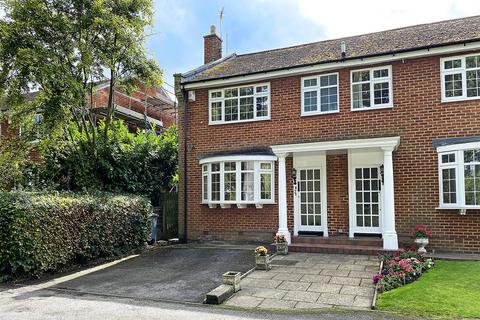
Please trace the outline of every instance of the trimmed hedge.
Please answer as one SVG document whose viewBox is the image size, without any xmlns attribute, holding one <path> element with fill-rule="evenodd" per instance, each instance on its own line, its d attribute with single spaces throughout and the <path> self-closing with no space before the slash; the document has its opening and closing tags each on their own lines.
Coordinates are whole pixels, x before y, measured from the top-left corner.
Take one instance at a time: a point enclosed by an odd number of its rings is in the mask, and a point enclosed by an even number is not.
<svg viewBox="0 0 480 320">
<path fill-rule="evenodd" d="M 5 280 L 21 277 L 39 276 L 43 272 L 60 270 L 66 267 L 87 262 L 93 259 L 111 257 L 142 246 L 148 237 L 151 208 L 149 201 L 139 196 L 109 194 L 105 193 L 93 194 L 10 192 L 0 192 L 0 273 Z"/>
</svg>

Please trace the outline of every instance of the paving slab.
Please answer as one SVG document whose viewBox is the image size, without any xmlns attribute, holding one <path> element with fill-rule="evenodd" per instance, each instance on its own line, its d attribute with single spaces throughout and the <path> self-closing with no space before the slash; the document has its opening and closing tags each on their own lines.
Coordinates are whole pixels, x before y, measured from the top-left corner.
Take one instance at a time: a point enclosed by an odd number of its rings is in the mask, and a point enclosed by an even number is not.
<svg viewBox="0 0 480 320">
<path fill-rule="evenodd" d="M 306 274 L 308 275 L 303 275 L 301 279 L 298 281 L 305 282 L 314 282 L 323 283 L 327 283 L 331 280 L 332 276 L 320 275 L 310 275 Z"/>
<path fill-rule="evenodd" d="M 265 299 L 249 296 L 247 296 L 235 295 L 226 302 L 225 304 L 229 306 L 233 306 L 243 308 L 255 308 Z"/>
<path fill-rule="evenodd" d="M 333 305 L 317 303 L 302 302 L 298 302 L 295 306 L 295 309 L 317 309 L 332 308 L 333 306 Z"/>
<path fill-rule="evenodd" d="M 354 285 L 359 286 L 361 282 L 362 279 L 358 278 L 344 277 L 337 277 L 333 276 L 329 282 L 329 283 L 333 284 L 350 285 Z"/>
<path fill-rule="evenodd" d="M 279 280 L 263 279 L 259 279 L 249 278 L 248 275 L 246 279 L 241 280 L 241 285 L 244 286 L 248 287 L 248 286 L 252 287 L 263 288 L 276 288 L 283 282 Z"/>
<path fill-rule="evenodd" d="M 293 309 L 297 303 L 297 301 L 282 300 L 274 299 L 264 299 L 260 305 L 258 305 L 258 308 L 267 309 Z"/>
<path fill-rule="evenodd" d="M 339 293 L 343 286 L 338 284 L 312 283 L 308 289 L 308 291 L 318 292 L 323 293 Z"/>
<path fill-rule="evenodd" d="M 319 273 L 322 275 L 339 276 L 348 276 L 350 271 L 348 270 L 334 270 L 324 269 Z"/>
<path fill-rule="evenodd" d="M 297 273 L 277 273 L 273 278 L 273 280 L 292 281 L 298 281 L 302 278 L 303 274 Z"/>
<path fill-rule="evenodd" d="M 373 296 L 374 292 L 374 288 L 371 288 L 359 286 L 354 286 L 347 285 L 343 286 L 340 292 L 340 293 L 344 294 L 360 296 L 365 296 L 369 297 Z"/>
<path fill-rule="evenodd" d="M 283 282 L 282 282 L 278 288 L 284 290 L 285 290 L 306 291 L 309 287 L 311 284 L 312 283 L 303 282 L 285 281 Z"/>
<path fill-rule="evenodd" d="M 356 296 L 354 301 L 353 306 L 357 307 L 361 307 L 370 308 L 372 304 L 372 297 L 370 297 Z"/>
<path fill-rule="evenodd" d="M 320 293 L 313 292 L 297 291 L 289 291 L 283 298 L 283 299 L 296 301 L 305 302 L 316 302 L 320 295 Z"/>
<path fill-rule="evenodd" d="M 317 302 L 322 303 L 335 305 L 340 306 L 353 306 L 353 304 L 355 297 L 354 295 L 349 295 L 334 293 L 323 293 L 319 298 Z"/>
</svg>

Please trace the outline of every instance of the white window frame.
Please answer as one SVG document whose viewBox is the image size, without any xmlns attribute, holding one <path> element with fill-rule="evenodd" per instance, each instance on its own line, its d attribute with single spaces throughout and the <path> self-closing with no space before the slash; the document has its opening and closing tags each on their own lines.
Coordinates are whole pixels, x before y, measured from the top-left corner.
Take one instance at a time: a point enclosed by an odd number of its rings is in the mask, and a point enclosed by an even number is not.
<svg viewBox="0 0 480 320">
<path fill-rule="evenodd" d="M 351 107 L 351 111 L 358 111 L 373 110 L 380 109 L 393 108 L 393 82 L 392 65 L 386 65 L 378 67 L 350 70 L 350 93 Z M 353 105 L 353 85 L 361 83 L 369 83 L 370 87 L 370 107 L 354 108 Z M 374 83 L 382 83 L 388 81 L 389 87 L 389 103 L 383 104 L 374 105 Z M 361 71 L 369 71 L 370 77 L 369 81 L 353 82 L 353 73 Z M 374 71 L 388 69 L 389 75 L 388 77 L 378 78 L 374 79 L 373 75 Z"/>
<path fill-rule="evenodd" d="M 212 89 L 208 91 L 208 121 L 209 125 L 227 124 L 248 122 L 263 121 L 271 119 L 271 97 L 270 93 L 271 91 L 270 82 L 260 83 L 217 89 Z M 229 98 L 225 98 L 225 91 L 230 89 L 237 89 L 239 93 L 237 97 L 238 101 L 239 116 L 240 114 L 240 98 L 253 97 L 253 101 L 254 115 L 253 119 L 240 119 L 232 121 L 225 121 L 225 99 L 231 99 Z M 257 117 L 256 100 L 260 97 L 267 97 L 267 108 L 268 113 L 267 116 Z M 221 102 L 222 113 L 221 120 L 216 121 L 212 121 L 211 117 L 212 115 L 212 104 L 215 102 Z M 253 86 L 253 95 L 245 96 L 240 96 L 240 88 L 251 87 Z M 259 93 L 256 92 L 257 87 L 261 87 L 263 86 L 267 86 L 267 92 L 263 92 Z M 221 92 L 221 97 L 212 98 L 212 92 Z"/>
<path fill-rule="evenodd" d="M 264 204 L 275 204 L 275 162 L 277 158 L 274 156 L 242 155 L 237 156 L 227 156 L 207 158 L 200 160 L 200 168 L 202 171 L 201 177 L 202 189 L 201 204 L 207 204 L 212 207 L 219 205 L 223 206 L 236 205 L 243 208 L 248 204 L 254 204 L 260 207 Z M 246 162 L 251 160 L 254 164 L 254 200 L 242 200 L 241 195 L 241 162 Z M 236 200 L 232 201 L 225 200 L 224 179 L 225 179 L 224 170 L 224 166 L 225 162 L 236 162 Z M 271 199 L 261 199 L 261 182 L 260 177 L 261 173 L 267 173 L 266 169 L 260 169 L 260 163 L 271 163 L 271 170 L 267 172 L 271 174 Z M 211 198 L 211 167 L 212 163 L 220 163 L 220 201 L 213 201 Z M 204 199 L 204 193 L 203 178 L 205 174 L 203 171 L 203 165 L 207 165 L 208 170 L 206 174 L 208 175 L 208 199 Z"/>
<path fill-rule="evenodd" d="M 466 58 L 474 56 L 480 56 L 480 52 L 475 54 L 464 55 L 445 57 L 440 59 L 441 96 L 441 102 L 463 101 L 470 100 L 476 100 L 480 99 L 480 95 L 475 97 L 467 97 L 467 80 L 466 74 L 467 70 L 466 66 Z M 462 78 L 462 96 L 454 97 L 446 97 L 445 92 L 445 75 L 453 74 L 457 74 L 461 72 Z M 459 68 L 445 69 L 444 62 L 452 60 L 458 60 L 459 58 L 461 61 L 461 67 Z M 473 69 L 468 69 L 469 70 Z"/>
<path fill-rule="evenodd" d="M 337 72 L 335 73 L 322 74 L 315 76 L 309 76 L 301 78 L 301 116 L 306 116 L 337 113 L 339 112 L 340 97 L 339 96 L 339 73 Z M 320 92 L 322 88 L 330 88 L 332 87 L 336 87 L 337 101 L 337 109 L 329 111 L 321 111 L 321 103 Z M 305 111 L 305 106 L 304 99 L 305 101 L 304 92 L 310 92 L 315 90 L 317 94 L 317 110 L 313 111 Z M 320 78 L 324 76 L 330 76 L 335 74 L 337 78 L 337 85 L 321 86 Z M 305 87 L 304 84 L 305 80 L 311 80 L 314 79 L 317 81 L 317 86 L 311 87 Z"/>
<path fill-rule="evenodd" d="M 457 144 L 438 147 L 437 149 L 438 157 L 438 172 L 439 194 L 439 205 L 438 209 L 480 209 L 480 205 L 465 205 L 465 188 L 464 169 L 465 165 L 464 158 L 464 151 L 472 149 L 480 149 L 480 142 L 473 142 L 471 143 Z M 456 180 L 456 203 L 443 203 L 443 182 L 442 169 L 448 169 L 451 168 L 455 168 Z M 449 154 L 455 154 L 455 162 L 443 164 L 442 161 L 442 155 L 446 155 Z"/>
</svg>

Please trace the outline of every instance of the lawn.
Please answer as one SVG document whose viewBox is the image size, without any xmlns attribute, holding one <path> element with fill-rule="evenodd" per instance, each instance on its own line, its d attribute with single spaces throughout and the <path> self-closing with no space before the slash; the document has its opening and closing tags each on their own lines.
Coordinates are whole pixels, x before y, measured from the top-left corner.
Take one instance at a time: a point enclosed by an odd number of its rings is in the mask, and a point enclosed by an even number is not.
<svg viewBox="0 0 480 320">
<path fill-rule="evenodd" d="M 444 318 L 451 318 L 480 317 L 480 262 L 476 261 L 441 261 L 436 261 L 436 266 L 424 274 L 415 282 L 380 295 L 377 305 L 382 310 L 417 316 L 436 316 Z"/>
</svg>

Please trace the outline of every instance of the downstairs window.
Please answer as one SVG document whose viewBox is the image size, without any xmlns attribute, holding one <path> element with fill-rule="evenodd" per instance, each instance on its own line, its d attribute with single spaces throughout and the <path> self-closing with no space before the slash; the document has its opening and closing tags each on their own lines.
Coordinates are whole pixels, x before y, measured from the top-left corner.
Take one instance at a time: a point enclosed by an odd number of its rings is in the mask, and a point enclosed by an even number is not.
<svg viewBox="0 0 480 320">
<path fill-rule="evenodd" d="M 246 156 L 216 157 L 201 160 L 200 163 L 202 167 L 202 203 L 207 204 L 212 207 L 219 205 L 223 207 L 228 207 L 233 204 L 243 208 L 248 204 L 254 204 L 258 206 L 274 203 L 274 162 L 277 158 L 273 156 Z"/>
<path fill-rule="evenodd" d="M 439 157 L 439 175 L 440 205 L 441 208 L 480 208 L 480 143 L 467 143 L 467 144 L 442 147 L 438 147 Z"/>
</svg>

